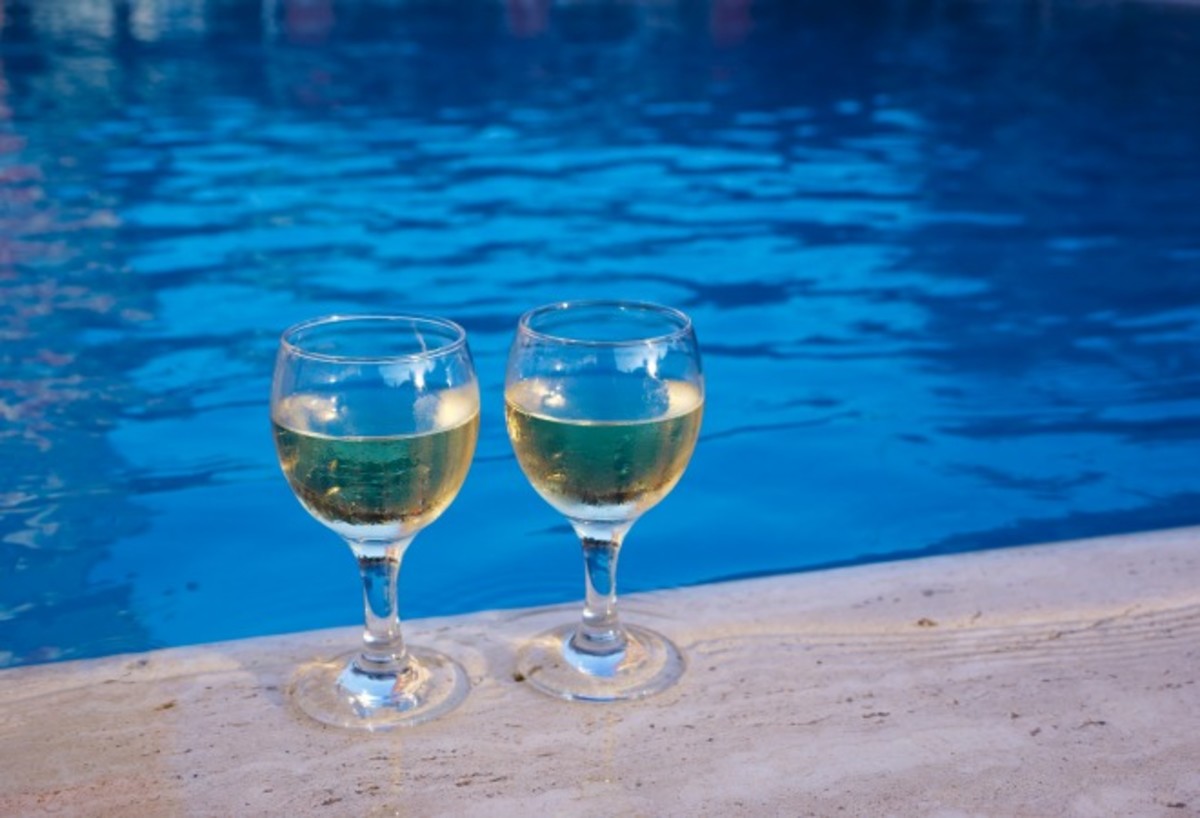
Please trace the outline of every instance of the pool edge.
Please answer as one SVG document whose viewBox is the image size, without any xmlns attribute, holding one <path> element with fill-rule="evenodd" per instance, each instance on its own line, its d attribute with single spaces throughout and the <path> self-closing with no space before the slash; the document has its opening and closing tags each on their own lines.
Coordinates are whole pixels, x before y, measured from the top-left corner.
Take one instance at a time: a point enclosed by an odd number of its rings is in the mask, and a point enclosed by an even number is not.
<svg viewBox="0 0 1200 818">
<path fill-rule="evenodd" d="M 1014 814 L 1183 814 L 1200 807 L 1200 777 L 1186 762 L 1200 756 L 1200 738 L 1188 727 L 1200 666 L 1200 527 L 755 578 L 632 595 L 623 602 L 627 619 L 651 623 L 681 644 L 690 664 L 682 684 L 654 699 L 610 707 L 550 701 L 512 678 L 510 655 L 523 638 L 572 613 L 572 606 L 492 611 L 408 622 L 409 639 L 444 649 L 466 665 L 475 687 L 464 706 L 443 720 L 398 734 L 355 736 L 307 723 L 289 709 L 282 692 L 289 670 L 306 657 L 338 651 L 357 639 L 354 628 L 275 636 L 0 671 L 0 767 L 0 814 L 160 815 L 165 814 L 474 814 L 610 812 L 637 814 L 759 813 L 807 808 L 819 814 L 921 814 L 937 810 Z"/>
</svg>

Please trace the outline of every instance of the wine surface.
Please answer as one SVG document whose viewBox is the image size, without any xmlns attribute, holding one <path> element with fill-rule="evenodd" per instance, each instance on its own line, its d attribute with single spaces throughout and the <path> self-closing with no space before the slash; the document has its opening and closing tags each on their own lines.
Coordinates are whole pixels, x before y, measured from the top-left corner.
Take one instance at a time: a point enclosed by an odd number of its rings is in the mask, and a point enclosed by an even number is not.
<svg viewBox="0 0 1200 818">
<path fill-rule="evenodd" d="M 702 393 L 692 384 L 681 381 L 655 382 L 648 393 L 638 397 L 639 408 L 647 414 L 640 418 L 614 420 L 612 383 L 584 378 L 555 380 L 533 379 L 511 384 L 506 395 L 506 421 L 510 439 L 524 473 L 542 496 L 565 515 L 582 520 L 631 519 L 659 502 L 678 482 L 692 454 L 699 431 L 703 409 Z M 589 406 L 597 419 L 587 418 Z"/>
<path fill-rule="evenodd" d="M 336 436 L 293 428 L 278 419 L 273 421 L 274 435 L 280 462 L 292 490 L 311 514 L 345 536 L 368 535 L 373 528 L 398 526 L 401 533 L 412 533 L 429 524 L 449 506 L 463 484 L 473 456 L 479 429 L 478 410 L 456 425 L 421 434 L 386 436 Z"/>
</svg>

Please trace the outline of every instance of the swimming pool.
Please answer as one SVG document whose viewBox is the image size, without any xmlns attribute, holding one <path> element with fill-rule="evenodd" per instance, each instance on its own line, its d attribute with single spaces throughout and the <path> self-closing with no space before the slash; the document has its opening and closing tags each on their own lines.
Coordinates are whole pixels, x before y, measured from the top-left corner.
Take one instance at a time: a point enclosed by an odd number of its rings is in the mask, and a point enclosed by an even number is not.
<svg viewBox="0 0 1200 818">
<path fill-rule="evenodd" d="M 0 46 L 0 666 L 359 622 L 357 579 L 348 550 L 301 511 L 278 472 L 267 421 L 267 392 L 278 331 L 318 313 L 390 310 L 447 315 L 468 327 L 485 400 L 479 451 L 461 496 L 410 551 L 401 580 L 405 617 L 579 599 L 581 563 L 566 524 L 533 493 L 513 460 L 501 421 L 504 358 L 517 317 L 526 307 L 562 298 L 629 297 L 677 305 L 693 315 L 705 357 L 709 399 L 698 453 L 677 491 L 636 526 L 622 560 L 622 592 L 856 562 L 1200 523 L 1200 7 L 1174 4 L 822 2 L 411 2 L 303 0 L 7 0 Z"/>
</svg>

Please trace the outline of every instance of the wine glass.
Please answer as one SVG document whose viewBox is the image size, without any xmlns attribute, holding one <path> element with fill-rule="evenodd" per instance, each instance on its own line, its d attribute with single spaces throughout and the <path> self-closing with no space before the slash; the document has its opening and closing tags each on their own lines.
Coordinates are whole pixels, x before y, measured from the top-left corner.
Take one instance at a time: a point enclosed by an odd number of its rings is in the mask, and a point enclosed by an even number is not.
<svg viewBox="0 0 1200 818">
<path fill-rule="evenodd" d="M 271 417 L 278 456 L 289 485 L 308 513 L 348 542 L 362 575 L 366 627 L 361 651 L 301 667 L 289 687 L 293 700 L 307 715 L 327 724 L 375 731 L 427 721 L 456 707 L 468 693 L 467 675 L 457 663 L 434 650 L 404 646 L 398 612 L 397 579 L 402 556 L 416 534 L 440 516 L 455 498 L 467 475 L 479 432 L 479 390 L 464 330 L 454 322 L 417 316 L 331 316 L 301 323 L 284 331 L 277 356 L 271 396 Z"/>
<path fill-rule="evenodd" d="M 690 319 L 680 311 L 651 304 L 621 301 L 584 301 L 553 304 L 535 309 L 521 317 L 509 355 L 505 391 L 507 430 L 519 463 L 538 494 L 567 518 L 583 544 L 586 600 L 579 625 L 563 625 L 538 636 L 518 652 L 517 673 L 541 691 L 570 700 L 607 701 L 637 698 L 663 690 L 678 679 L 685 665 L 677 648 L 663 636 L 646 628 L 619 623 L 616 602 L 616 567 L 621 543 L 634 522 L 670 492 L 684 472 L 698 437 L 705 399 L 699 352 Z"/>
</svg>

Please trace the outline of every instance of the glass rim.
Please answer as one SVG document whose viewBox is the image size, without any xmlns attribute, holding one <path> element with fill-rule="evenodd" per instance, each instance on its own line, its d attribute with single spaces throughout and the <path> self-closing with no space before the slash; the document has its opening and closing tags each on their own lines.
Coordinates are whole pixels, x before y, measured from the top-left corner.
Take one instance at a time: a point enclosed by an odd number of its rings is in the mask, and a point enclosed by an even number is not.
<svg viewBox="0 0 1200 818">
<path fill-rule="evenodd" d="M 409 314 L 342 314 L 338 313 L 311 318 L 289 326 L 280 334 L 280 348 L 296 357 L 331 363 L 379 364 L 408 361 L 429 360 L 452 354 L 466 347 L 467 331 L 458 323 L 449 319 Z M 403 322 L 413 326 L 423 325 L 427 327 L 451 331 L 453 335 L 446 344 L 431 350 L 383 355 L 341 355 L 307 350 L 293 337 L 297 334 L 319 326 L 358 323 L 380 323 L 386 325 Z"/>
<path fill-rule="evenodd" d="M 691 333 L 693 328 L 691 318 L 680 309 L 645 301 L 613 299 L 586 299 L 554 302 L 530 309 L 521 316 L 518 323 L 519 332 L 535 339 L 568 345 L 575 345 L 587 347 L 613 347 L 636 346 L 674 341 Z M 673 331 L 645 337 L 614 340 L 573 338 L 533 328 L 530 322 L 540 316 L 556 312 L 597 307 L 605 307 L 659 314 L 675 320 L 678 324 Z"/>
</svg>

